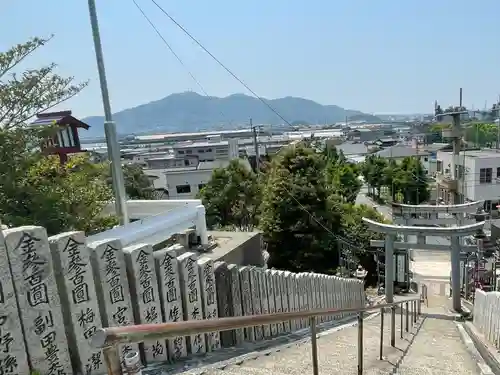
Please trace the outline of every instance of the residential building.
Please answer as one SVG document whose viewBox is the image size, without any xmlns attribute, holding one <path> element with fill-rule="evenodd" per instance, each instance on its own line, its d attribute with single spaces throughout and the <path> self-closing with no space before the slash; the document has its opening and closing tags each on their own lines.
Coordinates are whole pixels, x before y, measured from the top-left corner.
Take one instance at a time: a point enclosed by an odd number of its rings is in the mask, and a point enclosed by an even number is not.
<svg viewBox="0 0 500 375">
<path fill-rule="evenodd" d="M 451 171 L 454 154 L 450 151 L 438 151 L 437 155 L 438 181 L 438 196 L 446 202 L 453 202 L 453 191 L 456 191 L 460 202 L 471 201 L 485 201 L 485 208 L 489 211 L 491 209 L 495 210 L 500 201 L 500 151 L 489 149 L 481 150 L 465 150 L 455 157 L 456 172 L 454 180 Z"/>
<path fill-rule="evenodd" d="M 419 159 L 427 173 L 427 174 L 435 172 L 431 168 L 431 166 L 436 164 L 430 161 L 431 153 L 425 150 L 414 147 L 415 145 L 410 146 L 404 145 L 396 145 L 382 150 L 375 153 L 375 155 L 385 158 L 389 159 L 394 160 L 399 163 L 403 161 L 407 157 L 415 157 Z"/>
<path fill-rule="evenodd" d="M 357 129 L 352 129 L 348 131 L 346 135 L 349 140 L 354 140 L 363 142 L 367 142 L 374 141 L 380 138 L 381 137 L 383 137 L 384 133 L 382 129 L 360 128 L 355 128 Z"/>
<path fill-rule="evenodd" d="M 216 135 L 214 136 L 208 136 L 206 141 L 195 142 L 191 141 L 183 142 L 172 145 L 173 152 L 176 158 L 180 158 L 192 156 L 197 156 L 200 162 L 228 159 L 230 157 L 230 153 L 234 153 L 239 154 L 238 145 L 238 139 L 222 140 L 220 135 Z"/>
<path fill-rule="evenodd" d="M 154 180 L 154 187 L 157 189 L 164 188 L 168 191 L 169 199 L 193 199 L 211 178 L 214 169 L 227 167 L 230 162 L 229 158 L 225 160 L 219 160 L 208 162 L 200 162 L 197 166 L 163 169 L 155 169 L 145 170 L 145 173 L 150 176 L 155 176 L 159 178 Z M 238 159 L 246 168 L 251 169 L 249 162 L 245 159 Z"/>
</svg>

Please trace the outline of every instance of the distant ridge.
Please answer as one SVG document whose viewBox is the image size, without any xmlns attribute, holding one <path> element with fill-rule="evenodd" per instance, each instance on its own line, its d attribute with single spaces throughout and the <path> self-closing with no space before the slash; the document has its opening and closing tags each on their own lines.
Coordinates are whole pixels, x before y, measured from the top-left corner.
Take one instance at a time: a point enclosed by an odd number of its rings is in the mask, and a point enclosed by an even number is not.
<svg viewBox="0 0 500 375">
<path fill-rule="evenodd" d="M 184 92 L 170 95 L 162 99 L 144 104 L 115 113 L 114 118 L 117 124 L 118 133 L 123 134 L 154 132 L 191 132 L 203 130 L 224 129 L 233 129 L 246 125 L 251 117 L 255 124 L 262 124 L 279 125 L 284 123 L 282 119 L 274 113 L 263 103 L 259 99 L 242 94 L 234 94 L 223 98 L 203 96 L 194 92 Z M 265 101 L 291 124 L 330 124 L 341 121 L 353 116 L 359 121 L 377 122 L 382 121 L 377 117 L 354 110 L 348 110 L 335 105 L 322 105 L 311 100 L 294 97 L 284 97 Z M 100 136 L 104 134 L 103 125 L 104 119 L 100 116 L 93 116 L 82 119 L 91 126 L 90 131 L 82 132 L 82 137 L 89 137 Z"/>
</svg>

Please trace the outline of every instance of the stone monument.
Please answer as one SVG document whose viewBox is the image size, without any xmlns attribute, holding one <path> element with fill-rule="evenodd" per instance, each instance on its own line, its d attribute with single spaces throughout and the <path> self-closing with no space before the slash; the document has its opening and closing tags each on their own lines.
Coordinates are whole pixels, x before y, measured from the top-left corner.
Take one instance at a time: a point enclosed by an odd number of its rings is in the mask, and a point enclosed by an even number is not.
<svg viewBox="0 0 500 375">
<path fill-rule="evenodd" d="M 163 322 L 161 308 L 161 304 L 158 291 L 158 283 L 155 270 L 152 245 L 148 244 L 138 244 L 126 247 L 123 251 L 125 256 L 126 265 L 135 322 L 138 324 L 157 324 Z M 157 339 L 142 342 L 142 346 L 144 353 L 144 358 L 148 364 L 167 361 L 168 355 L 165 340 Z"/>
<path fill-rule="evenodd" d="M 52 258 L 45 228 L 36 226 L 27 226 L 4 230 L 6 249 L 8 253 L 15 288 L 17 295 L 21 318 L 21 323 L 24 328 L 26 345 L 32 369 L 43 374 L 54 373 L 69 375 L 73 373 L 64 326 L 59 295 L 54 274 Z"/>
<path fill-rule="evenodd" d="M 177 322 L 182 321 L 184 316 L 181 296 L 179 274 L 179 267 L 177 257 L 176 249 L 165 249 L 153 252 L 160 293 L 160 297 L 164 319 L 165 322 Z M 167 340 L 169 356 L 171 360 L 176 360 L 187 356 L 186 339 L 182 336 Z"/>
</svg>

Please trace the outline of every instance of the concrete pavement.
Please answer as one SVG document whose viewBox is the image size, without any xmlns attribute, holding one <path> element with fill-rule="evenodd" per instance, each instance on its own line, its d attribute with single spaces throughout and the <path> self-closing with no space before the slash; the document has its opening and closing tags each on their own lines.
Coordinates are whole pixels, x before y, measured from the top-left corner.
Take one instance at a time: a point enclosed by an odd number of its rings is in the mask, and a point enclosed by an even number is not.
<svg viewBox="0 0 500 375">
<path fill-rule="evenodd" d="M 390 347 L 390 314 L 384 314 L 384 334 L 383 359 L 379 361 L 380 325 L 380 315 L 375 316 L 364 321 L 363 353 L 364 363 L 364 375 L 417 374 L 442 375 L 479 375 L 474 358 L 470 355 L 461 339 L 453 314 L 449 313 L 448 300 L 442 297 L 431 297 L 429 309 L 422 304 L 422 316 L 414 326 L 410 321 L 409 333 L 403 331 L 403 339 L 400 338 L 401 322 L 399 312 L 396 316 L 396 347 Z M 209 370 L 204 374 L 211 375 L 262 375 L 266 374 L 289 375 L 297 375 L 312 374 L 311 347 L 310 341 L 301 343 L 278 351 L 218 369 Z M 332 374 L 349 375 L 357 374 L 358 332 L 357 326 L 352 326 L 317 337 L 319 374 L 324 375 Z"/>
</svg>

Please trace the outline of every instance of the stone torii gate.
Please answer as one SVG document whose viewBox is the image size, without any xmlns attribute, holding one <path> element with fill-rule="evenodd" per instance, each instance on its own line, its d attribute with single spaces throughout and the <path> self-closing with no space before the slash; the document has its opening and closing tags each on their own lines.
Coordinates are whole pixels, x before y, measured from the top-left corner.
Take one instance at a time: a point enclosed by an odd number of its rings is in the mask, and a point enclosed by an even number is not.
<svg viewBox="0 0 500 375">
<path fill-rule="evenodd" d="M 386 235 L 385 242 L 385 287 L 386 299 L 388 303 L 392 303 L 394 298 L 394 271 L 393 267 L 394 247 L 397 234 L 402 232 L 408 235 L 415 235 L 419 238 L 429 236 L 450 237 L 451 241 L 451 266 L 452 272 L 451 276 L 453 305 L 453 309 L 457 311 L 461 311 L 460 286 L 460 253 L 461 249 L 460 242 L 460 237 L 471 235 L 483 228 L 484 222 L 481 222 L 468 225 L 453 227 L 433 227 L 411 226 L 401 226 L 381 223 L 365 218 L 363 218 L 369 229 L 379 233 L 383 233 Z"/>
</svg>

